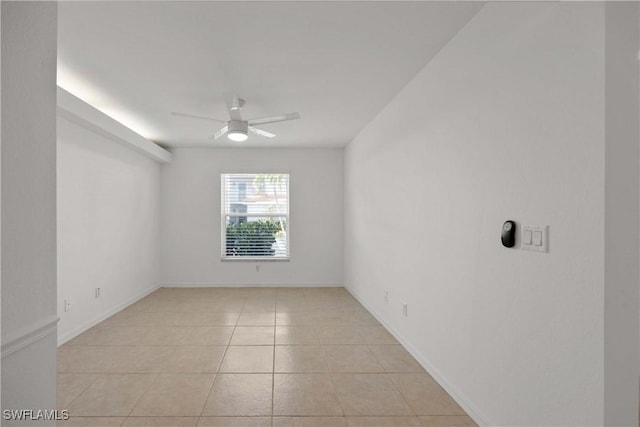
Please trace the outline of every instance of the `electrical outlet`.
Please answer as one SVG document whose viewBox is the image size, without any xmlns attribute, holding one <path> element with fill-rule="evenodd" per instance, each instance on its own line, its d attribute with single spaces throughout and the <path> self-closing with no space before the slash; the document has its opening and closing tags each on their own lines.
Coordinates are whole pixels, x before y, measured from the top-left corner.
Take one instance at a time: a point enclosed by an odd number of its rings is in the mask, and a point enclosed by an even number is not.
<svg viewBox="0 0 640 427">
<path fill-rule="evenodd" d="M 408 315 L 408 307 L 406 302 L 403 302 L 403 314 L 406 318 Z"/>
<path fill-rule="evenodd" d="M 389 292 L 387 291 L 385 291 L 384 297 L 384 301 L 387 302 L 389 301 Z"/>
<path fill-rule="evenodd" d="M 101 297 L 101 288 L 97 287 L 99 288 L 95 288 L 95 297 L 96 299 Z"/>
<path fill-rule="evenodd" d="M 65 299 L 64 302 L 64 312 L 69 312 L 71 310 L 71 306 L 70 301 Z"/>
</svg>

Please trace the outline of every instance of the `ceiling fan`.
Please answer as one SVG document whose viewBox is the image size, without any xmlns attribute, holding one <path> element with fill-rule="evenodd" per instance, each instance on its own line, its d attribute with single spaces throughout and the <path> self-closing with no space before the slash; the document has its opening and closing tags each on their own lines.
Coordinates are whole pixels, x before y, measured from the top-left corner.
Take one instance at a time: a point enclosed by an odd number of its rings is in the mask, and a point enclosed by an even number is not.
<svg viewBox="0 0 640 427">
<path fill-rule="evenodd" d="M 226 101 L 230 119 L 226 121 L 209 117 L 205 117 L 186 113 L 176 112 L 170 114 L 177 116 L 224 123 L 224 126 L 213 134 L 215 141 L 226 134 L 229 139 L 233 141 L 240 142 L 247 140 L 249 132 L 263 137 L 272 138 L 276 135 L 253 126 L 257 125 L 299 119 L 300 115 L 297 112 L 268 117 L 245 120 L 242 118 L 241 109 L 245 105 L 246 101 L 234 95 L 232 98 L 227 98 Z"/>
</svg>

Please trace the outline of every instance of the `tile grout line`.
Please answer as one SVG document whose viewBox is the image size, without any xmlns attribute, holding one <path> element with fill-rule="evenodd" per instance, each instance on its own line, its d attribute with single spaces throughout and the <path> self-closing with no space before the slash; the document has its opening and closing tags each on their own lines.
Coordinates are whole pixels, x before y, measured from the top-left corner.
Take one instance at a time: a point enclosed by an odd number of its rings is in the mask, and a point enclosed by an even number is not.
<svg viewBox="0 0 640 427">
<path fill-rule="evenodd" d="M 328 346 L 326 345 L 322 345 L 323 351 L 323 355 L 325 358 L 325 364 L 326 362 L 329 377 L 336 399 L 340 407 L 342 412 L 342 416 L 344 417 L 346 422 L 346 414 L 344 409 L 344 405 L 342 403 L 335 384 L 333 376 L 335 374 L 329 370 L 329 367 L 324 347 Z"/>
<path fill-rule="evenodd" d="M 348 424 L 345 413 L 344 406 L 341 401 L 337 391 L 337 388 L 333 380 L 333 376 L 331 371 L 330 371 L 327 357 L 325 348 L 327 345 L 320 339 L 320 335 L 317 330 L 315 322 L 311 325 L 316 334 L 316 337 L 320 346 L 321 347 L 324 361 L 327 368 L 327 374 L 329 378 L 335 397 L 340 408 L 342 413 L 342 416 Z M 306 296 L 305 299 L 306 302 Z"/>
<path fill-rule="evenodd" d="M 233 330 L 228 340 L 226 345 L 215 372 L 213 374 L 213 378 L 208 390 L 206 398 L 205 398 L 199 415 L 197 415 L 196 426 L 199 424 L 201 418 L 215 383 L 218 377 L 218 373 L 226 355 L 227 350 L 229 346 L 230 341 L 232 338 L 239 318 L 239 314 L 233 327 Z"/>
<path fill-rule="evenodd" d="M 240 317 L 244 309 L 244 304 L 235 322 L 233 331 L 229 337 L 228 341 L 222 356 L 214 374 L 214 377 L 208 391 L 207 396 L 204 402 L 198 418 L 196 426 L 199 424 L 200 420 L 203 416 L 204 410 L 209 399 L 212 391 L 220 375 L 221 375 L 220 370 L 223 364 L 225 359 L 232 340 L 239 322 Z"/>
<path fill-rule="evenodd" d="M 271 403 L 271 412 L 270 423 L 271 427 L 273 427 L 274 412 L 275 390 L 275 370 L 276 356 L 275 352 L 276 348 L 276 334 L 277 302 L 277 296 L 275 302 L 273 318 L 274 322 L 273 329 L 273 349 L 272 366 L 272 370 L 271 374 L 272 378 Z"/>
<path fill-rule="evenodd" d="M 217 380 L 219 375 L 219 371 L 226 356 L 229 345 L 227 345 L 219 362 L 215 372 L 213 378 L 212 382 L 207 393 L 207 397 L 205 399 L 197 421 L 196 425 L 199 424 L 200 418 L 202 418 L 204 410 L 209 399 L 212 390 Z M 230 336 L 229 341 L 232 340 Z"/>
<path fill-rule="evenodd" d="M 125 421 L 131 415 L 138 405 L 143 397 L 151 388 L 154 382 L 158 379 L 161 374 L 158 373 L 150 374 L 150 375 L 154 375 L 154 377 L 150 382 L 146 389 L 141 393 L 139 397 L 136 401 L 132 408 L 129 412 L 125 417 Z M 149 375 L 147 374 L 141 374 L 144 375 Z M 131 374 L 127 374 L 125 375 L 129 375 Z"/>
<path fill-rule="evenodd" d="M 64 409 L 68 409 L 68 407 L 96 382 L 97 382 L 98 378 L 97 378 L 92 381 L 85 387 L 67 404 L 67 408 L 61 408 Z M 57 380 L 57 376 L 61 373 L 57 372 L 56 373 L 56 382 Z M 97 375 L 95 374 L 85 374 L 88 375 Z M 69 373 L 72 374 L 77 374 L 75 373 Z"/>
</svg>

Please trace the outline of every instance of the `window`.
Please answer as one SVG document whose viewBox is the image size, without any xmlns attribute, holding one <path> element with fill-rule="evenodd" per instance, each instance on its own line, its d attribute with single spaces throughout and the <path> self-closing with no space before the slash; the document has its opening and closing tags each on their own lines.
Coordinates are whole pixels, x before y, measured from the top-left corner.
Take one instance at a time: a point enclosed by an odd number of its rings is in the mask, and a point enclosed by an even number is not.
<svg viewBox="0 0 640 427">
<path fill-rule="evenodd" d="M 222 193 L 222 224 L 221 243 L 223 260 L 263 259 L 274 260 L 289 260 L 289 174 L 221 174 Z"/>
</svg>

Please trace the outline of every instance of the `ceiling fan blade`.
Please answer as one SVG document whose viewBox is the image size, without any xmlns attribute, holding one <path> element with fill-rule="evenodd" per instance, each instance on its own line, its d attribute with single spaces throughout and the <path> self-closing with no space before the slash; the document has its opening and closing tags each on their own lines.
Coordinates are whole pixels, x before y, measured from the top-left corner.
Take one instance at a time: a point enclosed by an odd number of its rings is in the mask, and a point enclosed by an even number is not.
<svg viewBox="0 0 640 427">
<path fill-rule="evenodd" d="M 214 137 L 215 140 L 217 140 L 228 132 L 228 126 L 224 126 L 224 127 L 215 132 Z"/>
<path fill-rule="evenodd" d="M 176 116 L 189 118 L 196 119 L 205 120 L 223 123 L 226 123 L 227 121 L 217 119 L 208 117 L 201 116 L 185 113 L 175 112 L 171 112 L 172 115 Z"/>
<path fill-rule="evenodd" d="M 242 121 L 241 110 L 244 104 L 244 100 L 240 99 L 237 95 L 233 94 L 233 95 L 225 95 L 225 101 L 228 109 L 229 115 L 232 120 Z"/>
<path fill-rule="evenodd" d="M 278 122 L 290 120 L 299 119 L 300 117 L 299 113 L 295 112 L 293 113 L 283 114 L 281 115 L 269 117 L 253 119 L 247 121 L 250 126 L 254 125 Z"/>
<path fill-rule="evenodd" d="M 266 131 L 250 126 L 249 125 L 248 130 L 251 132 L 257 135 L 262 136 L 268 138 L 274 138 L 276 135 L 272 133 Z"/>
</svg>

